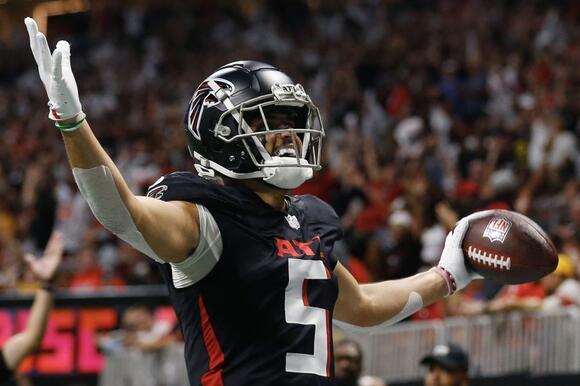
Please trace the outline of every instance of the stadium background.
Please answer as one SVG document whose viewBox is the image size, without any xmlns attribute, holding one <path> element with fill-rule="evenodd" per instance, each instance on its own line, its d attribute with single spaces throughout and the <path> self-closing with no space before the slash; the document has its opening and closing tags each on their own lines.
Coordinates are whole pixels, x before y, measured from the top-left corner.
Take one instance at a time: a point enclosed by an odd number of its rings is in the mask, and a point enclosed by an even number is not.
<svg viewBox="0 0 580 386">
<path fill-rule="evenodd" d="M 22 252 L 41 250 L 54 226 L 65 231 L 67 258 L 59 278 L 60 299 L 42 352 L 23 366 L 38 384 L 93 384 L 104 362 L 91 337 L 96 333 L 116 328 L 124 308 L 137 301 L 165 304 L 159 275 L 139 253 L 114 238 L 95 221 L 74 185 L 59 134 L 46 117 L 46 96 L 37 75 L 22 19 L 32 14 L 47 31 L 51 47 L 60 39 L 67 39 L 72 45 L 72 63 L 84 108 L 98 137 L 110 153 L 135 192 L 141 192 L 161 175 L 174 170 L 191 170 L 182 123 L 185 106 L 197 84 L 219 65 L 245 57 L 274 63 L 304 85 L 323 113 L 326 131 L 325 169 L 297 192 L 315 194 L 332 204 L 341 217 L 347 235 L 340 249 L 341 259 L 360 281 L 392 279 L 411 275 L 436 263 L 448 227 L 458 217 L 486 207 L 516 209 L 537 221 L 551 236 L 569 264 L 562 277 L 577 283 L 580 271 L 580 155 L 578 151 L 580 99 L 580 3 L 576 1 L 355 1 L 341 0 L 158 1 L 68 0 L 58 1 L 0 0 L 0 287 L 2 291 L 0 341 L 16 331 L 25 319 L 26 295 L 36 288 L 20 260 Z M 544 284 L 508 290 L 486 282 L 471 287 L 460 299 L 439 303 L 411 318 L 434 321 L 478 317 L 480 300 L 498 299 L 511 291 L 513 296 L 547 299 L 555 290 L 544 288 Z M 569 284 L 565 301 L 556 308 L 567 312 L 580 306 L 578 287 Z M 523 367 L 509 382 L 533 382 L 532 369 Z M 580 339 L 577 328 L 567 335 L 580 364 Z M 555 376 L 551 370 L 533 376 Z M 487 378 L 477 384 L 495 384 Z"/>
</svg>

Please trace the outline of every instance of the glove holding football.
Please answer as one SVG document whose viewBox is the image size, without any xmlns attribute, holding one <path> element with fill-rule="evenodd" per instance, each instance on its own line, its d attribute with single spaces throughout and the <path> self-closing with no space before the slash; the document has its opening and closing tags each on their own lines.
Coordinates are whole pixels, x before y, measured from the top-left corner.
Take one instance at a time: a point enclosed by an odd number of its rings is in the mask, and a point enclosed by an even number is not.
<svg viewBox="0 0 580 386">
<path fill-rule="evenodd" d="M 49 119 L 56 121 L 63 121 L 73 118 L 82 113 L 82 107 L 79 98 L 77 85 L 71 68 L 70 59 L 70 46 L 68 42 L 60 40 L 51 56 L 50 50 L 45 35 L 38 31 L 38 27 L 35 21 L 31 18 L 27 17 L 25 23 L 29 36 L 31 49 L 38 67 L 38 71 L 47 93 L 49 100 L 48 104 L 49 108 Z"/>
<path fill-rule="evenodd" d="M 445 279 L 448 285 L 448 295 L 464 288 L 474 279 L 480 279 L 484 277 L 467 267 L 464 257 L 462 246 L 463 239 L 469 227 L 469 222 L 470 218 L 467 217 L 460 220 L 452 231 L 449 232 L 446 238 L 444 248 L 438 266 L 433 269 L 442 275 Z"/>
</svg>

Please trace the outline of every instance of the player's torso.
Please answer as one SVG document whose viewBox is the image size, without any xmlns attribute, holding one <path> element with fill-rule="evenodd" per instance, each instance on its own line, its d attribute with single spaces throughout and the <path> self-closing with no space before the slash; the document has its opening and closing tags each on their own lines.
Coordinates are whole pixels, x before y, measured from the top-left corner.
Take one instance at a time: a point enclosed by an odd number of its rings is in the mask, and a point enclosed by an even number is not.
<svg viewBox="0 0 580 386">
<path fill-rule="evenodd" d="M 328 213 L 317 213 L 326 209 L 313 198 L 292 198 L 287 214 L 276 212 L 264 203 L 248 196 L 233 204 L 214 201 L 210 192 L 206 201 L 198 196 L 196 201 L 209 209 L 219 226 L 223 242 L 223 252 L 220 260 L 210 273 L 194 286 L 180 290 L 170 286 L 171 298 L 181 323 L 186 342 L 186 355 L 192 384 L 215 385 L 323 385 L 328 383 L 332 370 L 331 326 L 332 312 L 337 295 L 337 284 L 332 272 L 336 263 L 332 255 L 332 246 L 338 236 L 336 226 L 325 221 Z M 170 269 L 163 267 L 170 284 Z M 236 194 L 231 190 L 225 190 L 225 194 Z"/>
</svg>

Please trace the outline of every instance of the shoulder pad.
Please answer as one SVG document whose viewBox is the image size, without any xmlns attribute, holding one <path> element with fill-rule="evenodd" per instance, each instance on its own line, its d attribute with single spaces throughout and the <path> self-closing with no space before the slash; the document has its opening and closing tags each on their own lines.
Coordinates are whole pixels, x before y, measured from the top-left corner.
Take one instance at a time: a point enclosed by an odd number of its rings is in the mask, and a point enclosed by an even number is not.
<svg viewBox="0 0 580 386">
<path fill-rule="evenodd" d="M 301 195 L 296 197 L 297 199 L 303 202 L 306 208 L 308 208 L 308 213 L 324 222 L 328 222 L 333 225 L 340 226 L 340 219 L 335 211 L 328 203 L 313 195 Z"/>
<path fill-rule="evenodd" d="M 260 206 L 256 204 L 257 196 L 249 191 L 232 186 L 223 185 L 215 181 L 209 180 L 190 172 L 176 172 L 162 177 L 149 188 L 147 196 L 165 201 L 185 201 L 200 204 L 208 208 L 237 213 L 259 210 Z"/>
<path fill-rule="evenodd" d="M 148 188 L 147 196 L 165 201 L 173 201 L 177 200 L 184 201 L 195 201 L 196 194 L 192 194 L 192 192 L 201 192 L 207 189 L 207 185 L 212 183 L 190 172 L 174 172 L 160 178 Z"/>
</svg>

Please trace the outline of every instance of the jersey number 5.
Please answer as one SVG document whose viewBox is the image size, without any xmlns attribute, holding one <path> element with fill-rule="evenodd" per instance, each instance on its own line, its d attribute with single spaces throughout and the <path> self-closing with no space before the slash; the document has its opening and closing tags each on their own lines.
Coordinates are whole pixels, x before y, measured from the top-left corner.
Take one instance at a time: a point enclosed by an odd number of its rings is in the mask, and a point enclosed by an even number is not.
<svg viewBox="0 0 580 386">
<path fill-rule="evenodd" d="M 315 325 L 314 344 L 314 351 L 312 355 L 308 354 L 287 352 L 286 357 L 286 372 L 309 373 L 329 377 L 329 363 L 330 359 L 329 340 L 330 316 L 326 309 L 310 306 L 308 302 L 306 287 L 307 279 L 330 279 L 330 275 L 321 260 L 305 260 L 288 258 L 289 281 L 285 291 L 285 317 L 288 324 Z"/>
</svg>

